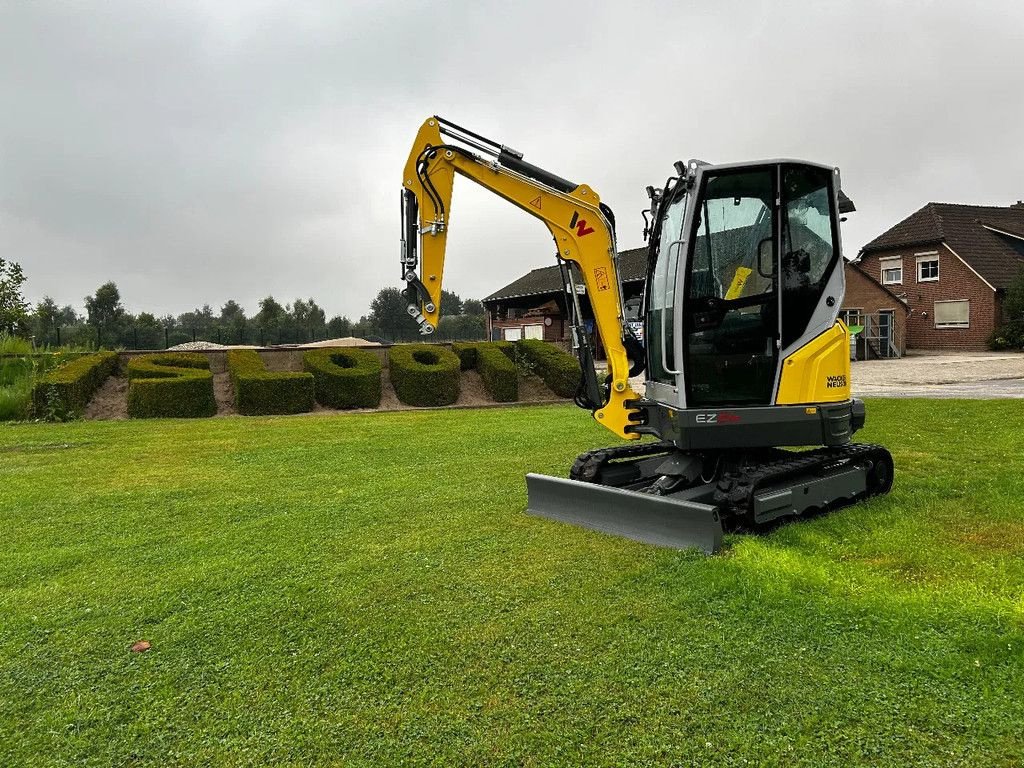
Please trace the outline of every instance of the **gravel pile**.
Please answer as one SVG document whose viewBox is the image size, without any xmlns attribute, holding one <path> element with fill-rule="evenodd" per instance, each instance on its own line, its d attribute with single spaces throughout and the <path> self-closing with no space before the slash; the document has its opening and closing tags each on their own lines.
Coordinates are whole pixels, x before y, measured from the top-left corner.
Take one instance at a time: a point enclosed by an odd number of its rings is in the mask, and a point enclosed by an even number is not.
<svg viewBox="0 0 1024 768">
<path fill-rule="evenodd" d="M 195 351 L 218 350 L 223 350 L 229 348 L 223 345 L 211 342 L 203 341 L 196 341 L 194 342 L 188 342 L 169 347 L 167 351 Z"/>
</svg>

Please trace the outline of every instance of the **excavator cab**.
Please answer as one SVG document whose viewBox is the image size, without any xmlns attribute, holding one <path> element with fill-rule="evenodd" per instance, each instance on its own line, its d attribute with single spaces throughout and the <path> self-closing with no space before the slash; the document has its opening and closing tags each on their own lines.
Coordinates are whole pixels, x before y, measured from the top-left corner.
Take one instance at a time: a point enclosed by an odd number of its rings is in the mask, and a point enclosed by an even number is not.
<svg viewBox="0 0 1024 768">
<path fill-rule="evenodd" d="M 835 269 L 839 260 L 835 171 L 829 168 L 797 163 L 711 167 L 691 162 L 688 176 L 665 197 L 654 234 L 647 312 L 649 396 L 678 407 L 765 406 L 772 404 L 783 350 L 802 339 L 821 304 L 817 326 L 832 326 L 838 309 L 834 296 L 843 294 L 842 270 Z"/>
</svg>

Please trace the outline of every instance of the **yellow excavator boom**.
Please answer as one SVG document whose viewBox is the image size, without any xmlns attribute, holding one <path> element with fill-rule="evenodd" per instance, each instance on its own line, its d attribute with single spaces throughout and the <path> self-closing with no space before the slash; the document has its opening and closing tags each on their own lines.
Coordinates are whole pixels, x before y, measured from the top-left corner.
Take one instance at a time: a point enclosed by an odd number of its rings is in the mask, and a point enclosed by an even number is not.
<svg viewBox="0 0 1024 768">
<path fill-rule="evenodd" d="M 436 117 L 429 117 L 419 129 L 404 170 L 403 190 L 415 196 L 414 214 L 405 206 L 406 221 L 403 233 L 403 275 L 409 285 L 410 311 L 424 335 L 434 332 L 440 317 L 440 302 L 454 178 L 456 174 L 472 180 L 545 223 L 556 243 L 558 258 L 575 265 L 581 274 L 606 354 L 609 378 L 607 401 L 592 412 L 599 423 L 624 439 L 638 439 L 639 435 L 626 432 L 633 410 L 627 403 L 638 398 L 629 385 L 630 364 L 623 338 L 623 307 L 616 264 L 616 246 L 613 228 L 601 207 L 599 194 L 585 184 L 574 185 L 523 162 L 520 154 Z M 494 156 L 492 160 L 466 149 L 462 144 L 468 143 Z M 446 143 L 443 134 L 457 136 L 461 144 Z"/>
</svg>

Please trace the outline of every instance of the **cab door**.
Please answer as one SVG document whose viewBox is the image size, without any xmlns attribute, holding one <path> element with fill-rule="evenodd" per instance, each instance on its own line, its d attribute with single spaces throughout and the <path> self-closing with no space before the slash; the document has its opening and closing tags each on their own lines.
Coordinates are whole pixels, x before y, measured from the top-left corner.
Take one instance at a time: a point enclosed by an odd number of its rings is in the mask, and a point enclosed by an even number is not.
<svg viewBox="0 0 1024 768">
<path fill-rule="evenodd" d="M 681 285 L 680 276 L 685 253 L 683 230 L 686 213 L 686 192 L 681 189 L 676 197 L 665 205 L 659 223 L 654 262 L 645 296 L 646 304 L 644 338 L 648 357 L 646 391 L 647 398 L 673 405 L 679 405 L 680 372 L 677 368 L 679 325 L 677 285 Z"/>
<path fill-rule="evenodd" d="M 697 180 L 698 189 L 688 227 L 682 310 L 682 354 L 687 407 L 762 406 L 772 403 L 779 351 L 779 292 L 777 276 L 777 166 L 772 165 L 725 169 L 703 169 Z"/>
</svg>

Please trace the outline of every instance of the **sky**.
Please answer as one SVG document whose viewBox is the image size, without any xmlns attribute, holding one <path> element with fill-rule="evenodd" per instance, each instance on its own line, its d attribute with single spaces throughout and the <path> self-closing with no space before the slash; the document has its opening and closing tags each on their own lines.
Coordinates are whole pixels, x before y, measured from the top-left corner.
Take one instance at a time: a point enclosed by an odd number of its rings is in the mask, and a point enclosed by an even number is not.
<svg viewBox="0 0 1024 768">
<path fill-rule="evenodd" d="M 523 152 L 526 160 L 594 189 L 616 211 L 620 249 L 640 247 L 646 184 L 662 186 L 675 160 L 697 158 L 719 163 L 792 156 L 841 167 L 843 188 L 858 206 L 842 229 L 846 256 L 928 201 L 1007 205 L 1024 197 L 1024 3 L 1015 2 L 683 2 L 434 0 L 430 2 L 178 0 L 167 2 L 0 0 L 0 257 L 22 263 L 31 302 L 46 296 L 77 306 L 104 281 L 115 280 L 128 310 L 173 314 L 235 298 L 251 313 L 268 293 L 283 302 L 312 297 L 331 315 L 361 316 L 380 287 L 400 286 L 398 198 L 403 165 L 421 121 L 435 113 Z M 444 286 L 464 297 L 482 298 L 532 268 L 555 263 L 545 226 L 462 178 L 455 187 Z"/>
</svg>

